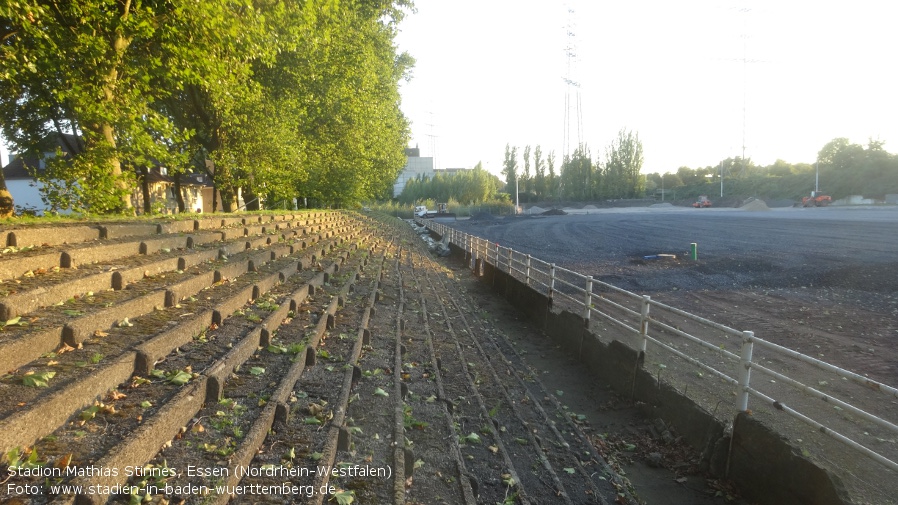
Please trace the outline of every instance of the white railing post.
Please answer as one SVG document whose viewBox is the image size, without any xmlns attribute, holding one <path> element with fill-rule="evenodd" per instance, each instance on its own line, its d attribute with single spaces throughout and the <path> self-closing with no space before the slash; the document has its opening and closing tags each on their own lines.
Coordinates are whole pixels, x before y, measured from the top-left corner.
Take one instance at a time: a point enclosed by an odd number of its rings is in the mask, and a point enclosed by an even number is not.
<svg viewBox="0 0 898 505">
<path fill-rule="evenodd" d="M 526 285 L 528 286 L 530 285 L 531 267 L 531 256 L 529 253 L 526 258 L 525 280 Z"/>
<path fill-rule="evenodd" d="M 496 243 L 495 246 L 495 265 L 496 271 L 501 271 L 500 266 L 500 247 L 498 243 Z"/>
<path fill-rule="evenodd" d="M 556 276 L 556 266 L 553 262 L 550 266 L 550 279 L 548 292 L 548 296 L 551 302 L 552 298 L 553 300 L 555 284 Z"/>
<path fill-rule="evenodd" d="M 475 275 L 479 275 L 478 269 L 479 251 L 479 246 L 480 238 L 475 236 L 474 242 L 472 248 L 473 251 L 472 258 L 473 261 L 472 270 L 474 270 Z"/>
<path fill-rule="evenodd" d="M 751 370 L 753 347 L 753 341 L 754 333 L 751 331 L 743 331 L 743 335 L 740 360 L 739 369 L 739 389 L 737 409 L 743 412 L 748 410 L 748 405 Z"/>
<path fill-rule="evenodd" d="M 649 320 L 650 296 L 646 295 L 643 295 L 641 303 L 640 326 L 640 333 L 642 338 L 641 345 L 641 350 L 644 354 L 647 349 L 647 343 Z"/>
<path fill-rule="evenodd" d="M 591 315 L 592 296 L 593 282 L 593 276 L 588 276 L 587 278 L 585 298 L 585 306 L 584 317 L 586 325 L 588 328 Z"/>
<path fill-rule="evenodd" d="M 512 276 L 513 266 L 513 253 L 514 251 L 509 247 L 507 248 L 508 270 L 509 276 Z"/>
</svg>

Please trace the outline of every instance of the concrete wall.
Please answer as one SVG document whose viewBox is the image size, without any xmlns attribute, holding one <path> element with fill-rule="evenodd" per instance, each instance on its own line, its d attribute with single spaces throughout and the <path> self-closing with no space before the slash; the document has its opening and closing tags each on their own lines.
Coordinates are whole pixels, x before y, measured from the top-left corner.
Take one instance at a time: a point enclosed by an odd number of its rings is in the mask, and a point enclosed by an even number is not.
<svg viewBox="0 0 898 505">
<path fill-rule="evenodd" d="M 503 297 L 540 327 L 559 345 L 587 365 L 596 378 L 608 384 L 623 396 L 629 396 L 644 404 L 647 415 L 661 418 L 674 426 L 687 442 L 702 453 L 704 465 L 714 477 L 727 476 L 737 484 L 746 498 L 770 505 L 788 504 L 803 505 L 842 505 L 851 503 L 839 478 L 806 458 L 784 438 L 749 415 L 739 414 L 733 423 L 732 436 L 727 432 L 728 424 L 720 420 L 679 391 L 658 379 L 643 366 L 644 355 L 620 342 L 603 343 L 590 331 L 582 315 L 553 309 L 549 298 L 492 266 L 483 263 L 481 281 L 498 295 Z M 470 259 L 462 249 L 450 244 L 453 257 L 468 264 Z"/>
</svg>

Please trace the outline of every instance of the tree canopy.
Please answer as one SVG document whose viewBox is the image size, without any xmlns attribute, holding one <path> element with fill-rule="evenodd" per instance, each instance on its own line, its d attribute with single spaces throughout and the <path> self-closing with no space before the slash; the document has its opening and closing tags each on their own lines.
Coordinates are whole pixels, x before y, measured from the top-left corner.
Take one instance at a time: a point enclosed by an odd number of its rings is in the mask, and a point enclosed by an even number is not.
<svg viewBox="0 0 898 505">
<path fill-rule="evenodd" d="M 321 205 L 346 204 L 386 194 L 405 162 L 403 150 L 409 138 L 408 124 L 399 107 L 398 83 L 408 77 L 413 61 L 406 53 L 399 54 L 394 43 L 397 26 L 412 4 L 406 0 L 312 0 L 289 2 L 270 0 L 25 0 L 0 5 L 0 127 L 16 152 L 37 154 L 50 134 L 69 133 L 79 139 L 73 159 L 50 163 L 42 179 L 48 184 L 46 197 L 75 211 L 99 213 L 128 212 L 137 169 L 160 164 L 176 175 L 206 169 L 205 159 L 214 161 L 213 181 L 222 194 L 223 209 L 233 210 L 238 188 L 246 201 L 257 195 L 270 202 L 301 196 L 311 198 Z"/>
<path fill-rule="evenodd" d="M 722 160 L 715 166 L 697 168 L 681 167 L 674 173 L 665 174 L 664 185 L 666 189 L 676 188 L 676 197 L 692 199 L 701 194 L 719 194 L 722 175 L 724 195 L 751 196 L 772 199 L 785 199 L 798 200 L 816 188 L 837 200 L 852 195 L 881 198 L 888 194 L 898 193 L 898 156 L 885 150 L 884 142 L 870 139 L 866 146 L 850 142 L 847 138 L 835 138 L 822 147 L 814 163 L 792 163 L 779 159 L 769 165 L 757 165 L 752 160 L 733 157 Z M 650 189 L 661 189 L 660 173 L 647 175 Z M 667 176 L 677 176 L 675 180 Z"/>
<path fill-rule="evenodd" d="M 429 178 L 417 178 L 408 180 L 399 199 L 401 203 L 412 203 L 427 199 L 432 199 L 438 202 L 448 202 L 452 200 L 464 205 L 486 202 L 494 199 L 502 184 L 498 178 L 482 168 L 479 162 L 474 169 L 461 171 L 450 174 L 438 173 Z"/>
</svg>

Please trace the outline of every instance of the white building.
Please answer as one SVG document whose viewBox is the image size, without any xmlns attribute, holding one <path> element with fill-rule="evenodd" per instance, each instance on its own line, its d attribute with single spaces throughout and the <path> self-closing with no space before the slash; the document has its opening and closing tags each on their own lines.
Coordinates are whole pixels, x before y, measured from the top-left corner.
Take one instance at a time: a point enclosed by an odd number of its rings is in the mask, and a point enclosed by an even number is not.
<svg viewBox="0 0 898 505">
<path fill-rule="evenodd" d="M 429 178 L 434 176 L 434 162 L 433 157 L 421 157 L 419 147 L 405 149 L 407 160 L 408 161 L 394 184 L 393 197 L 398 197 L 404 189 L 407 181 L 415 178 L 421 176 Z"/>
</svg>

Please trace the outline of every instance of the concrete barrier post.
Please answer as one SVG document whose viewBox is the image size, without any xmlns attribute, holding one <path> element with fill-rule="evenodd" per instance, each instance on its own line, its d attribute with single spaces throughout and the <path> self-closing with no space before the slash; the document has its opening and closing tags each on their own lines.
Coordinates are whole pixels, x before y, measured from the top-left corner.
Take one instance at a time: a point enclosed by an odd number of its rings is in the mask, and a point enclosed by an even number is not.
<svg viewBox="0 0 898 505">
<path fill-rule="evenodd" d="M 552 298 L 553 300 L 556 275 L 556 266 L 553 262 L 550 266 L 550 276 L 549 287 L 547 295 L 551 302 Z"/>
<path fill-rule="evenodd" d="M 640 333 L 642 338 L 641 343 L 641 351 L 645 354 L 647 347 L 647 340 L 649 320 L 650 300 L 650 296 L 644 295 L 641 302 L 640 329 Z"/>
<path fill-rule="evenodd" d="M 478 246 L 479 238 L 475 237 L 474 236 L 474 240 L 472 244 L 472 268 L 476 275 L 479 265 L 479 250 Z"/>
<path fill-rule="evenodd" d="M 588 276 L 587 278 L 585 296 L 585 303 L 584 318 L 586 327 L 588 328 L 591 315 L 592 298 L 593 282 L 593 276 Z"/>
<path fill-rule="evenodd" d="M 528 286 L 530 285 L 531 269 L 531 256 L 529 253 L 526 258 L 525 280 L 526 285 Z"/>
<path fill-rule="evenodd" d="M 743 412 L 748 410 L 748 405 L 751 369 L 753 346 L 753 341 L 754 333 L 751 331 L 743 331 L 743 335 L 740 360 L 739 369 L 739 391 L 737 409 Z"/>
<path fill-rule="evenodd" d="M 514 251 L 509 247 L 507 249 L 508 269 L 508 273 L 510 277 L 512 275 L 513 267 L 513 253 Z"/>
</svg>

